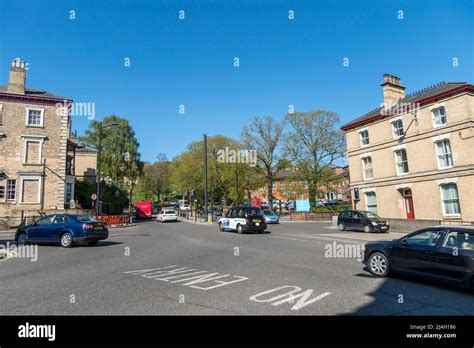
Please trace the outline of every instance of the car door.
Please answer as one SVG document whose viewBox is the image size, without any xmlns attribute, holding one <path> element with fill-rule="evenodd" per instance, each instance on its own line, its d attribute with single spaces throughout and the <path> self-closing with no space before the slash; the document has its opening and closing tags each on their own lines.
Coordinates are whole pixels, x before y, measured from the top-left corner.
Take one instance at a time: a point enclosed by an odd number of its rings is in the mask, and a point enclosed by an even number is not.
<svg viewBox="0 0 474 348">
<path fill-rule="evenodd" d="M 61 231 L 62 233 L 65 229 L 67 224 L 68 224 L 68 220 L 67 216 L 63 215 L 56 215 L 51 225 L 49 225 L 46 234 L 46 238 L 50 242 L 58 242 L 60 237 Z"/>
<path fill-rule="evenodd" d="M 431 229 L 424 229 L 411 234 L 404 238 L 396 242 L 392 248 L 391 255 L 392 267 L 396 270 L 413 273 L 421 273 L 427 275 L 434 275 L 434 268 L 432 262 L 432 256 L 436 251 L 439 246 L 440 241 L 443 234 L 443 230 Z"/>
<path fill-rule="evenodd" d="M 43 242 L 47 242 L 47 238 L 48 230 L 49 225 L 53 223 L 54 215 L 48 215 L 37 220 L 29 227 L 28 228 L 28 237 L 29 241 L 38 243 Z"/>
<path fill-rule="evenodd" d="M 472 265 L 474 262 L 474 232 L 462 230 L 451 229 L 447 231 L 441 246 L 436 252 L 431 255 L 431 260 L 436 270 L 435 275 L 444 279 L 459 282 L 464 282 L 471 274 Z"/>
<path fill-rule="evenodd" d="M 229 220 L 229 228 L 233 230 L 235 230 L 237 225 L 238 214 L 240 209 L 233 209 L 231 212 Z"/>
<path fill-rule="evenodd" d="M 350 219 L 351 223 L 350 228 L 355 230 L 362 231 L 363 229 L 362 222 L 362 218 L 363 218 L 361 214 L 357 212 L 353 212 L 353 214 L 351 218 Z"/>
</svg>

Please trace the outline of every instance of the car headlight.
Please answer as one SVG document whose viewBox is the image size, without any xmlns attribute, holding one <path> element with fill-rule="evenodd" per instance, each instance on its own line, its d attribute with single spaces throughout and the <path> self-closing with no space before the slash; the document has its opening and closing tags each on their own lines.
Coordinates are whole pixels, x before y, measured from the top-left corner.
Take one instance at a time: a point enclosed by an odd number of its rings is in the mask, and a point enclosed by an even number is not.
<svg viewBox="0 0 474 348">
<path fill-rule="evenodd" d="M 373 226 L 377 226 L 378 225 L 377 222 L 372 222 L 371 223 Z"/>
</svg>

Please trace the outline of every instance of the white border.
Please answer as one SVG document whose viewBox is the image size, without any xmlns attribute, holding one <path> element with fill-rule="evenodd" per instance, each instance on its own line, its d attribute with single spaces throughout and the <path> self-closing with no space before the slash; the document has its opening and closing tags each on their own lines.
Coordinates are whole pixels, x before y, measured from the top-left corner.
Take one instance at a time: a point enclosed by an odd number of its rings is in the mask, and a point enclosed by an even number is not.
<svg viewBox="0 0 474 348">
<path fill-rule="evenodd" d="M 25 121 L 25 125 L 29 127 L 43 127 L 44 125 L 44 109 L 31 107 L 27 107 L 26 110 Z M 41 111 L 41 116 L 40 121 L 41 119 L 40 125 L 29 124 L 28 121 L 29 111 L 32 110 Z"/>
</svg>

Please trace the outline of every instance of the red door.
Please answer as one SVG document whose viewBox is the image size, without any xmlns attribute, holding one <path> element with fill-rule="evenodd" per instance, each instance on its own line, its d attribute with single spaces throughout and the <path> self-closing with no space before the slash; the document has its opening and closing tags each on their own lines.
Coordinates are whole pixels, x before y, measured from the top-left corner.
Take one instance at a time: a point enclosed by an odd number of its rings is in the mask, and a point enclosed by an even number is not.
<svg viewBox="0 0 474 348">
<path fill-rule="evenodd" d="M 413 204 L 412 193 L 411 189 L 405 189 L 403 193 L 405 204 L 406 213 L 407 219 L 414 219 L 415 217 Z"/>
</svg>

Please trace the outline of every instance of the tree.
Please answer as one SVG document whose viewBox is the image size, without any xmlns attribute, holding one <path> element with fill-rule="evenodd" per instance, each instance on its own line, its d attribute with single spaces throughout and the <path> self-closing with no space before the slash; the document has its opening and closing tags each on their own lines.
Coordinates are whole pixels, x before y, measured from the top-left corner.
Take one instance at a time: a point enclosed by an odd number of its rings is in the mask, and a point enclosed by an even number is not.
<svg viewBox="0 0 474 348">
<path fill-rule="evenodd" d="M 242 133 L 242 137 L 243 143 L 247 149 L 253 149 L 257 151 L 257 167 L 261 174 L 265 177 L 266 181 L 268 195 L 267 195 L 270 206 L 273 201 L 272 189 L 273 185 L 273 166 L 277 159 L 276 151 L 280 143 L 282 136 L 284 125 L 277 122 L 270 116 L 263 118 L 257 116 L 252 119 L 250 125 L 243 128 Z"/>
<path fill-rule="evenodd" d="M 292 128 L 286 139 L 285 146 L 285 153 L 292 162 L 298 167 L 300 175 L 304 178 L 308 185 L 310 205 L 312 209 L 316 209 L 316 199 L 319 186 L 324 179 L 330 172 L 328 169 L 335 165 L 336 162 L 344 156 L 345 146 L 345 140 L 344 133 L 337 128 L 339 121 L 339 116 L 335 113 L 323 110 L 319 110 L 308 112 L 299 112 L 287 115 L 285 118 Z"/>
<path fill-rule="evenodd" d="M 93 120 L 90 122 L 89 127 L 85 133 L 86 135 L 79 138 L 80 142 L 95 149 L 99 149 L 99 140 L 100 126 L 102 122 L 102 143 L 100 156 L 101 172 L 105 179 L 115 184 L 121 188 L 127 188 L 131 196 L 138 177 L 142 174 L 143 164 L 140 159 L 139 147 L 139 143 L 135 136 L 135 132 L 129 122 L 125 119 L 115 115 L 111 115 L 103 118 L 101 122 Z M 103 127 L 108 125 L 114 125 L 109 127 Z"/>
</svg>

